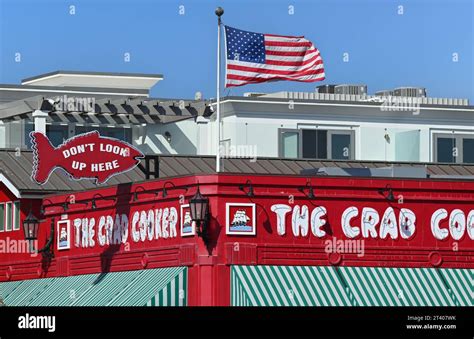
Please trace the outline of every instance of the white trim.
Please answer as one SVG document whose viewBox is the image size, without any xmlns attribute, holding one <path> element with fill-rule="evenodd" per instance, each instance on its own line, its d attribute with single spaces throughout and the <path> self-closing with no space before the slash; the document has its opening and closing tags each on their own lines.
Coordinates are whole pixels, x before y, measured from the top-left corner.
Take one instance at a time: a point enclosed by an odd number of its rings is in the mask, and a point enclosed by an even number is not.
<svg viewBox="0 0 474 339">
<path fill-rule="evenodd" d="M 0 202 L 0 205 L 3 205 L 3 229 L 4 230 L 0 229 L 0 232 L 5 232 L 5 204 L 7 203 L 3 202 Z"/>
<path fill-rule="evenodd" d="M 29 89 L 7 88 L 1 88 L 0 86 L 0 90 L 11 91 L 18 91 L 37 92 L 41 92 L 62 93 L 83 94 L 96 94 L 105 95 L 126 96 L 138 96 L 149 97 L 149 94 L 132 93 L 102 92 L 95 92 L 81 91 L 59 90 L 34 89 Z M 28 97 L 23 99 L 19 99 L 21 100 L 28 101 Z"/>
<path fill-rule="evenodd" d="M 229 235 L 250 235 L 255 236 L 256 234 L 256 207 L 255 203 L 226 203 L 226 234 Z M 233 206 L 239 206 L 252 207 L 252 225 L 253 229 L 252 232 L 234 231 L 230 231 L 230 207 Z"/>
<path fill-rule="evenodd" d="M 21 217 L 20 212 L 21 214 L 20 204 L 20 200 L 15 200 L 17 201 L 13 201 L 12 208 L 12 231 L 17 231 L 21 229 L 20 222 Z M 16 223 L 16 213 L 17 207 L 16 209 L 16 204 L 18 204 L 18 226 L 17 230 L 15 227 Z"/>
<path fill-rule="evenodd" d="M 12 225 L 13 219 L 13 205 L 12 201 L 7 201 L 5 207 L 5 220 L 4 218 L 5 224 L 5 231 L 8 232 L 13 231 L 13 223 Z M 7 218 L 9 213 L 11 217 L 10 229 L 6 229 L 8 228 Z M 8 214 L 7 208 L 9 206 L 10 206 L 10 210 Z"/>
<path fill-rule="evenodd" d="M 294 104 L 296 105 L 323 106 L 332 106 L 353 107 L 376 108 L 380 108 L 380 105 L 369 105 L 357 104 L 327 103 L 305 102 L 298 102 Z M 299 100 L 297 99 L 282 99 L 287 100 L 286 102 L 276 101 L 268 101 L 246 100 L 236 100 L 232 99 L 230 100 L 221 101 L 221 104 L 228 102 L 230 103 L 234 102 L 239 103 L 244 103 L 267 104 L 277 104 L 288 105 L 288 100 Z M 450 108 L 449 106 L 445 108 L 435 107 L 419 107 L 420 110 L 434 110 L 453 111 L 470 112 L 474 112 L 474 109 L 468 109 Z M 210 104 L 211 106 L 216 104 L 215 102 Z"/>
<path fill-rule="evenodd" d="M 13 193 L 16 198 L 21 198 L 21 195 L 19 191 L 13 184 L 13 183 L 4 176 L 3 173 L 0 173 L 0 182 L 1 182 L 9 189 L 11 193 Z"/>
<path fill-rule="evenodd" d="M 153 79 L 158 80 L 162 80 L 165 78 L 163 77 L 159 77 L 149 76 L 145 77 L 141 76 L 130 76 L 116 75 L 110 74 L 112 75 L 98 74 L 86 74 L 88 73 L 82 74 L 60 73 L 56 74 L 44 77 L 40 77 L 24 82 L 22 82 L 22 85 L 25 85 L 40 81 L 42 81 L 63 76 L 72 77 L 76 77 L 99 78 L 112 78 L 117 79 L 115 78 L 128 79 L 139 79 L 148 80 Z"/>
<path fill-rule="evenodd" d="M 70 249 L 71 241 L 71 233 L 70 220 L 61 220 L 56 223 L 57 243 L 57 249 L 60 250 L 68 250 Z M 67 243 L 64 247 L 60 247 L 60 228 L 62 224 L 66 224 L 67 231 Z"/>
</svg>

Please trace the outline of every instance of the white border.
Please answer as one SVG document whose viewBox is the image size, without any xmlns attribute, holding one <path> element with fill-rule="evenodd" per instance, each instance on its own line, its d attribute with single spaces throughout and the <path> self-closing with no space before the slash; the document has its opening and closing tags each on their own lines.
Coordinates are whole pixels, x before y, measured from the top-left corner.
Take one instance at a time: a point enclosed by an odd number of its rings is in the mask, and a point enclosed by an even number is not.
<svg viewBox="0 0 474 339">
<path fill-rule="evenodd" d="M 13 217 L 14 219 L 13 212 L 13 201 L 7 201 L 9 202 L 5 202 L 5 219 L 4 228 L 5 232 L 9 232 L 13 231 Z M 10 229 L 7 229 L 7 223 L 8 219 L 7 206 L 10 206 L 10 211 L 9 211 L 11 218 Z"/>
<path fill-rule="evenodd" d="M 2 233 L 6 231 L 5 228 L 5 207 L 6 203 L 4 202 L 0 202 L 0 205 L 3 205 L 3 230 L 0 230 L 1 233 L 2 231 Z"/>
<path fill-rule="evenodd" d="M 192 227 L 192 232 L 190 233 L 183 233 L 184 215 L 183 211 L 185 207 L 186 208 L 189 208 L 189 204 L 184 204 L 180 205 L 180 231 L 181 237 L 183 237 L 194 236 L 196 233 L 196 228 L 195 223 L 193 220 L 191 225 Z"/>
<path fill-rule="evenodd" d="M 56 223 L 57 239 L 57 249 L 60 250 L 68 250 L 70 249 L 71 239 L 71 235 L 70 220 L 61 220 Z M 60 228 L 62 224 L 66 224 L 67 226 L 67 232 L 68 236 L 67 245 L 68 246 L 60 247 Z"/>
<path fill-rule="evenodd" d="M 256 234 L 256 207 L 255 203 L 226 203 L 226 234 L 233 235 L 250 235 L 255 236 Z M 252 207 L 252 223 L 253 231 L 251 232 L 234 231 L 230 231 L 230 207 L 233 206 L 231 207 L 238 206 Z"/>
<path fill-rule="evenodd" d="M 17 231 L 21 229 L 20 221 L 21 219 L 21 215 L 20 200 L 15 200 L 17 201 L 12 201 L 12 231 Z M 18 203 L 18 219 L 19 217 L 18 224 L 18 229 L 15 229 L 16 219 L 16 212 L 17 208 L 16 207 L 16 203 Z"/>
<path fill-rule="evenodd" d="M 16 198 L 21 198 L 21 195 L 19 191 L 8 178 L 5 177 L 3 173 L 0 173 L 0 182 L 1 182 L 14 194 Z"/>
</svg>

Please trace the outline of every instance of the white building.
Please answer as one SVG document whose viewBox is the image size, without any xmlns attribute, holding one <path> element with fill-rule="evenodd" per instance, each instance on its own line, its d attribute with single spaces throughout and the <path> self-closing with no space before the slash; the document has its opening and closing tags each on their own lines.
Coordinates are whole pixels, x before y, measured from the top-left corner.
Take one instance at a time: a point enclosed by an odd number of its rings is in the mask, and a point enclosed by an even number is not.
<svg viewBox="0 0 474 339">
<path fill-rule="evenodd" d="M 265 94 L 250 93 L 242 97 L 226 97 L 221 99 L 222 125 L 221 152 L 229 156 L 305 158 L 309 159 L 368 160 L 421 162 L 474 163 L 474 107 L 470 106 L 467 99 L 439 98 L 426 97 L 426 91 L 421 88 L 403 88 L 378 93 L 374 96 L 368 95 L 366 85 L 340 85 L 336 86 L 320 86 L 317 93 L 284 92 Z M 33 112 L 39 108 L 47 114 L 46 118 L 36 118 L 36 124 L 45 119 L 47 133 L 56 145 L 73 135 L 97 128 L 103 134 L 127 140 L 149 154 L 211 155 L 217 152 L 216 136 L 215 103 L 201 100 L 159 99 L 149 97 L 149 89 L 162 79 L 161 75 L 69 72 L 59 71 L 24 80 L 21 85 L 0 85 L 1 102 L 0 107 L 0 148 L 29 148 L 27 135 L 34 127 Z M 95 112 L 77 111 L 75 107 L 48 107 L 47 100 L 65 96 L 94 99 Z M 39 107 L 34 107 L 33 102 L 39 102 Z"/>
</svg>

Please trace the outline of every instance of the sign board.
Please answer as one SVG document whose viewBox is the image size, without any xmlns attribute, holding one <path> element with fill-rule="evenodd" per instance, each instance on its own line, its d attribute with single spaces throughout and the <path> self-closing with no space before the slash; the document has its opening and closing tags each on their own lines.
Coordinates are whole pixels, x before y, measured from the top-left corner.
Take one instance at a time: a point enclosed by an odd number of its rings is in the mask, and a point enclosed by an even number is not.
<svg viewBox="0 0 474 339">
<path fill-rule="evenodd" d="M 34 158 L 32 179 L 39 184 L 45 184 L 48 180 L 52 172 L 57 168 L 62 168 L 71 178 L 76 180 L 85 179 L 93 179 L 99 184 L 104 183 L 112 176 L 128 171 L 132 169 L 139 164 L 140 160 L 144 155 L 138 150 L 131 145 L 123 141 L 112 138 L 100 136 L 98 131 L 94 131 L 87 133 L 78 135 L 67 140 L 56 148 L 52 146 L 48 138 L 43 133 L 37 132 L 31 132 L 30 135 Z"/>
</svg>

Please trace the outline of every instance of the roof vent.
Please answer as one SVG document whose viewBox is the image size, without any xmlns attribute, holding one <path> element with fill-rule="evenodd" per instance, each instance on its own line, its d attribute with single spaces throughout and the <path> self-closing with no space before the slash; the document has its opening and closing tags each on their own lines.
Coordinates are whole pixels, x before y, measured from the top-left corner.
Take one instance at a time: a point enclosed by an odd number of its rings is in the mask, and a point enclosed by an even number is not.
<svg viewBox="0 0 474 339">
<path fill-rule="evenodd" d="M 422 87 L 402 87 L 394 89 L 393 94 L 394 96 L 413 97 L 425 97 L 427 96 L 426 89 Z"/>
<path fill-rule="evenodd" d="M 255 92 L 247 92 L 242 95 L 245 97 L 257 97 L 265 95 L 267 93 Z"/>
<path fill-rule="evenodd" d="M 366 95 L 367 93 L 367 85 L 347 84 L 343 84 L 335 86 L 334 93 L 337 94 L 359 95 Z"/>
<path fill-rule="evenodd" d="M 321 86 L 317 86 L 316 89 L 317 93 L 333 94 L 335 93 L 335 89 L 336 85 L 319 85 Z"/>
<path fill-rule="evenodd" d="M 394 94 L 392 90 L 383 90 L 375 92 L 375 96 L 386 97 L 391 96 L 395 95 Z"/>
</svg>

